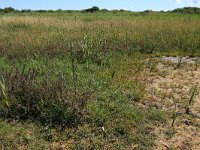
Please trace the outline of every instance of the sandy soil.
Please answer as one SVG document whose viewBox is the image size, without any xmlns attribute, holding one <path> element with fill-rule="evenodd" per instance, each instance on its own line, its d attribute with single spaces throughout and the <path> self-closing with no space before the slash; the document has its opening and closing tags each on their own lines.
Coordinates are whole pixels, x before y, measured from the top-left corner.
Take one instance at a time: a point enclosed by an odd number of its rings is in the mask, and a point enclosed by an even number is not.
<svg viewBox="0 0 200 150">
<path fill-rule="evenodd" d="M 175 123 L 173 127 L 171 126 L 173 118 L 170 118 L 167 124 L 160 126 L 155 128 L 155 135 L 157 136 L 156 147 L 155 149 L 162 150 L 170 149 L 171 148 L 183 150 L 200 150 L 200 93 L 199 95 L 200 87 L 200 69 L 199 58 L 191 58 L 187 57 L 181 58 L 181 64 L 180 62 L 180 58 L 172 57 L 163 57 L 158 60 L 154 68 L 146 71 L 147 75 L 147 81 L 148 85 L 146 90 L 148 94 L 147 103 L 152 106 L 163 110 L 171 116 L 174 111 L 176 112 L 177 116 Z M 189 109 L 189 113 L 185 111 Z"/>
</svg>

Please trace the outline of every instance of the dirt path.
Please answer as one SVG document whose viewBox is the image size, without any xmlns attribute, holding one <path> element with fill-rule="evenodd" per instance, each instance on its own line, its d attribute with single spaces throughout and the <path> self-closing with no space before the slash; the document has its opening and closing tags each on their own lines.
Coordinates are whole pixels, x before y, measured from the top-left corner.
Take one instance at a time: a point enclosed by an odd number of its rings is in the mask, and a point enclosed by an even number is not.
<svg viewBox="0 0 200 150">
<path fill-rule="evenodd" d="M 198 58 L 181 58 L 183 60 L 179 61 L 180 58 L 162 57 L 153 69 L 147 71 L 148 83 L 147 89 L 148 97 L 148 104 L 163 110 L 171 116 L 175 110 L 177 115 L 174 126 L 172 128 L 172 119 L 171 117 L 166 125 L 160 126 L 155 128 L 155 133 L 157 137 L 156 145 L 156 149 L 161 150 L 165 150 L 171 148 L 183 150 L 196 150 L 200 149 L 200 93 L 199 95 L 200 87 L 200 66 Z"/>
</svg>

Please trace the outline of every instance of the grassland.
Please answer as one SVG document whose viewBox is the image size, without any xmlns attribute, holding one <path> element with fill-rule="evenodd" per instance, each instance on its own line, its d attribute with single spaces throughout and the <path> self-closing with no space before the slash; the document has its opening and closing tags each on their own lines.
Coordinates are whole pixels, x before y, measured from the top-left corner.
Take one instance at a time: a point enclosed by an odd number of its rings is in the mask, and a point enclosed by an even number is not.
<svg viewBox="0 0 200 150">
<path fill-rule="evenodd" d="M 200 56 L 200 16 L 196 15 L 160 13 L 156 14 L 152 13 L 148 14 L 138 13 L 116 12 L 104 13 L 24 13 L 0 15 L 0 128 L 0 148 L 5 149 L 157 149 L 159 136 L 155 130 L 165 126 L 165 134 L 169 137 L 174 136 L 176 129 L 169 130 L 176 111 L 165 109 L 175 106 L 158 101 L 164 94 L 165 89 L 153 94 L 148 88 L 154 86 L 149 79 L 158 75 L 167 77 L 173 70 L 166 70 L 158 69 L 159 61 L 156 57 L 165 56 Z M 199 68 L 199 63 L 190 68 Z M 182 64 L 175 68 L 181 70 Z M 170 94 L 164 98 L 171 98 Z M 152 82 L 158 84 L 153 78 Z M 173 145 L 167 147 L 172 149 Z M 162 64 L 169 65 L 163 62 Z"/>
</svg>

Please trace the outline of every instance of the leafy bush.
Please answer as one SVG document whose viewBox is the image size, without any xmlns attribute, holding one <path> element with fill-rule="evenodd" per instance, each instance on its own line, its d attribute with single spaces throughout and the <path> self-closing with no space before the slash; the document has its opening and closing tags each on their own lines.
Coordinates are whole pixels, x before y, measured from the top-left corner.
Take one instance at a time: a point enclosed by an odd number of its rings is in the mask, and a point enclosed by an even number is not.
<svg viewBox="0 0 200 150">
<path fill-rule="evenodd" d="M 95 6 L 91 7 L 93 8 L 89 8 L 85 10 L 82 11 L 84 12 L 88 12 L 92 13 L 100 11 L 99 7 Z"/>
<path fill-rule="evenodd" d="M 27 13 L 33 11 L 30 9 L 22 9 L 21 12 L 23 13 Z"/>
<path fill-rule="evenodd" d="M 4 13 L 14 12 L 15 10 L 15 9 L 11 7 L 7 7 L 5 8 L 4 9 Z"/>
</svg>

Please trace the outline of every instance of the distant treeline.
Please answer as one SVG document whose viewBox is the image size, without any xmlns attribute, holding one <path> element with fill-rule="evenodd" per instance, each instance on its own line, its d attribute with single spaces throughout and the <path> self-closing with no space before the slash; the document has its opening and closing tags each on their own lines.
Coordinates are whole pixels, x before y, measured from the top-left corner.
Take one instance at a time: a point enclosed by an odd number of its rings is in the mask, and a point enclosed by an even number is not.
<svg viewBox="0 0 200 150">
<path fill-rule="evenodd" d="M 87 13 L 104 12 L 131 12 L 133 11 L 123 10 L 124 9 L 116 10 L 100 9 L 100 8 L 96 6 L 92 6 L 94 7 L 82 10 L 64 10 L 60 9 L 56 10 L 36 10 L 26 9 L 18 10 L 11 7 L 7 7 L 2 9 L 1 7 L 0 9 L 0 13 L 28 13 L 30 12 L 49 13 L 47 12 L 52 13 L 58 12 L 71 13 L 79 12 L 83 13 Z M 174 13 L 189 14 L 200 14 L 200 8 L 196 7 L 185 7 L 183 8 L 178 8 L 171 11 L 166 11 L 166 12 L 170 13 Z M 165 13 L 165 11 L 159 11 L 146 10 L 141 12 L 139 13 Z"/>
<path fill-rule="evenodd" d="M 95 6 L 92 7 L 87 9 L 81 10 L 64 10 L 60 9 L 56 10 L 36 10 L 26 9 L 18 10 L 11 7 L 7 7 L 3 9 L 0 8 L 0 13 L 9 13 L 11 12 L 16 13 L 20 12 L 19 13 L 36 12 L 45 13 L 45 12 L 49 13 L 47 12 L 53 13 L 57 12 L 72 13 L 78 12 L 87 13 L 102 12 L 123 12 L 121 11 L 126 12 L 131 12 L 131 11 L 120 9 L 121 10 L 116 10 L 100 9 L 99 7 Z"/>
<path fill-rule="evenodd" d="M 191 14 L 200 14 L 200 8 L 194 7 L 187 7 L 183 8 L 179 8 L 172 11 L 172 12 L 176 13 L 180 13 Z"/>
</svg>

